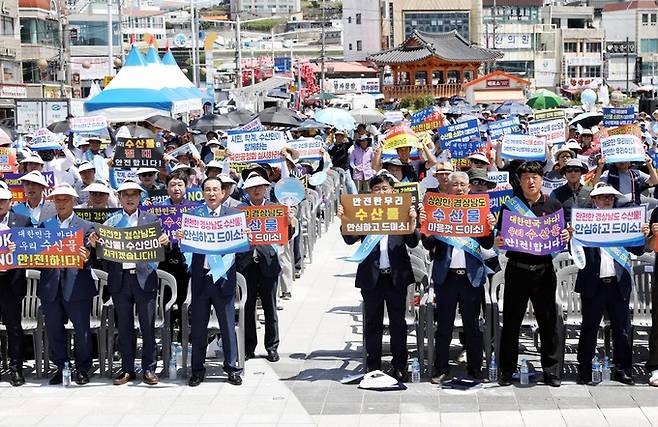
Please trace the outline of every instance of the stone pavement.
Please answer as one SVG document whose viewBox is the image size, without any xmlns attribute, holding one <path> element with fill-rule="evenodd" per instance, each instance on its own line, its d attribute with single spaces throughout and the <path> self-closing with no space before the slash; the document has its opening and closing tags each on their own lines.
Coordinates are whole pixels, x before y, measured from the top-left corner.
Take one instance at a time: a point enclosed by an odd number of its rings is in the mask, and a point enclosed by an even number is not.
<svg viewBox="0 0 658 427">
<path fill-rule="evenodd" d="M 628 387 L 613 383 L 592 387 L 576 385 L 572 374 L 559 389 L 537 384 L 528 388 L 488 385 L 476 392 L 456 392 L 441 390 L 425 381 L 409 385 L 406 391 L 380 392 L 359 390 L 356 385 L 343 385 L 338 381 L 346 376 L 360 371 L 362 367 L 360 295 L 354 284 L 355 265 L 341 259 L 356 248 L 344 245 L 335 222 L 317 243 L 313 264 L 308 266 L 302 279 L 294 282 L 291 300 L 282 302 L 285 309 L 279 312 L 281 339 L 279 363 L 270 364 L 263 357 L 247 361 L 243 387 L 227 385 L 220 369 L 221 360 L 209 360 L 209 378 L 197 388 L 186 387 L 183 380 L 171 381 L 164 379 L 159 386 L 151 387 L 138 383 L 115 388 L 107 379 L 94 376 L 90 385 L 65 389 L 46 385 L 48 381 L 27 377 L 28 385 L 14 389 L 6 382 L 0 383 L 0 425 L 16 426 L 21 425 L 158 425 L 321 425 L 333 426 L 372 425 L 517 426 L 641 426 L 658 425 L 658 390 L 644 385 Z M 526 357 L 537 365 L 538 356 L 529 337 L 523 337 Z M 573 369 L 574 354 L 568 354 L 567 367 Z M 645 383 L 646 377 L 638 365 L 638 379 Z M 454 340 L 455 359 L 459 357 L 459 344 Z M 410 337 L 410 350 L 414 350 L 414 338 Z M 464 366 L 456 366 L 454 372 L 459 374 Z"/>
</svg>

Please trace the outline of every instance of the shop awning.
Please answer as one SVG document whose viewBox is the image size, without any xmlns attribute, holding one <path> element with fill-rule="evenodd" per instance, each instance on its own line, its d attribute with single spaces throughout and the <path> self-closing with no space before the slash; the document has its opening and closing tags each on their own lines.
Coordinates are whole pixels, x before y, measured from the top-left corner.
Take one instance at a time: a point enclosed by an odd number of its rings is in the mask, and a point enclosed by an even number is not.
<svg viewBox="0 0 658 427">
<path fill-rule="evenodd" d="M 474 91 L 474 99 L 475 103 L 480 104 L 503 103 L 506 101 L 516 101 L 525 102 L 526 98 L 522 89 L 510 89 L 502 90 L 498 89 L 494 90 L 480 90 Z"/>
</svg>

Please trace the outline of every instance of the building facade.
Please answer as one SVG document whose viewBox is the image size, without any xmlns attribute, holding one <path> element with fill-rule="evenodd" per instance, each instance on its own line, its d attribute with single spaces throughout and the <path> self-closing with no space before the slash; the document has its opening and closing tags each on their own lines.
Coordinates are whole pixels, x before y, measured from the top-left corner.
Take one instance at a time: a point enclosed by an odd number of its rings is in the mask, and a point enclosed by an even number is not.
<svg viewBox="0 0 658 427">
<path fill-rule="evenodd" d="M 0 5 L 0 119 L 7 117 L 11 117 L 14 106 L 13 98 L 25 97 L 25 87 L 22 85 L 21 56 L 20 28 L 18 14 L 18 0 L 4 0 Z"/>
<path fill-rule="evenodd" d="M 265 16 L 270 15 L 288 15 L 301 12 L 301 0 L 230 0 L 230 6 L 231 16 L 234 17 L 236 13 L 246 12 L 250 12 L 254 14 Z"/>
<path fill-rule="evenodd" d="M 381 15 L 383 3 L 379 0 L 345 0 L 343 3 L 343 14 L 342 21 L 344 42 L 343 47 L 344 57 L 345 61 L 364 61 L 366 57 L 381 50 L 382 28 L 382 19 Z"/>
<path fill-rule="evenodd" d="M 64 13 L 59 2 L 47 0 L 19 0 L 20 31 L 21 47 L 21 58 L 23 78 L 24 83 L 56 83 L 60 81 L 65 81 L 66 76 L 61 74 L 61 70 L 65 68 L 67 56 L 65 40 L 62 36 L 62 31 L 64 27 Z"/>
</svg>

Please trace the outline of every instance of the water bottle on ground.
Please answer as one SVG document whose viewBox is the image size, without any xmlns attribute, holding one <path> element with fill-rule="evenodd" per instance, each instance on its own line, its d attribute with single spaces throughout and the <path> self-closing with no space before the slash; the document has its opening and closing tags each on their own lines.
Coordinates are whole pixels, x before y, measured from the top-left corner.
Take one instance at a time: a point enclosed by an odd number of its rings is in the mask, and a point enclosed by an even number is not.
<svg viewBox="0 0 658 427">
<path fill-rule="evenodd" d="M 70 362 L 65 362 L 64 365 L 62 372 L 62 385 L 63 387 L 67 387 L 71 386 L 71 369 L 69 363 Z"/>
<path fill-rule="evenodd" d="M 520 372 L 520 384 L 523 385 L 529 385 L 529 369 L 528 364 L 526 359 L 523 359 L 521 363 Z"/>
<path fill-rule="evenodd" d="M 602 374 L 600 364 L 597 356 L 593 356 L 595 357 L 592 360 L 592 382 L 593 384 L 597 384 L 601 382 L 601 378 Z"/>
<path fill-rule="evenodd" d="M 611 371 L 608 356 L 605 356 L 604 359 L 602 367 L 602 382 L 610 381 L 611 379 Z"/>
<path fill-rule="evenodd" d="M 176 352 L 176 344 L 172 343 L 171 347 L 171 351 L 168 371 L 170 380 L 175 380 L 177 377 L 177 373 Z"/>
<path fill-rule="evenodd" d="M 183 366 L 182 359 L 182 347 L 180 344 L 176 343 L 176 347 L 175 351 L 176 359 L 177 366 Z"/>
<path fill-rule="evenodd" d="M 412 383 L 419 383 L 420 381 L 420 364 L 417 358 L 414 358 L 412 362 L 412 376 L 411 374 Z"/>
<path fill-rule="evenodd" d="M 491 361 L 489 365 L 488 371 L 489 381 L 493 383 L 498 381 L 498 371 L 495 357 L 495 353 L 492 353 L 492 357 Z"/>
</svg>

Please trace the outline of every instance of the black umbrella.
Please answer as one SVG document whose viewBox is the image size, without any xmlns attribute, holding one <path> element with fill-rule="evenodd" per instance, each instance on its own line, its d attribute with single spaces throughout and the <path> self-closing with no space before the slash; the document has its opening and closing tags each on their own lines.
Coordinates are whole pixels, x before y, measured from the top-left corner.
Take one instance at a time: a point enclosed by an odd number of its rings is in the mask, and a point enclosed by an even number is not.
<svg viewBox="0 0 658 427">
<path fill-rule="evenodd" d="M 294 111 L 286 108 L 278 107 L 269 107 L 260 112 L 259 116 L 262 124 L 277 126 L 298 127 L 304 120 Z"/>
<path fill-rule="evenodd" d="M 588 112 L 582 113 L 573 118 L 569 123 L 569 126 L 574 126 L 580 124 L 584 128 L 590 128 L 593 126 L 597 125 L 601 122 L 603 118 L 603 114 L 599 112 L 594 111 L 592 112 Z"/>
<path fill-rule="evenodd" d="M 296 129 L 300 130 L 313 129 L 325 129 L 330 127 L 330 126 L 312 119 L 307 119 L 301 123 Z"/>
<path fill-rule="evenodd" d="M 0 131 L 7 135 L 9 137 L 13 140 L 17 140 L 17 134 L 14 128 L 0 124 Z"/>
<path fill-rule="evenodd" d="M 70 131 L 70 124 L 68 120 L 61 120 L 63 121 L 59 121 L 52 123 L 46 127 L 48 128 L 47 129 L 54 133 L 66 133 Z"/>
<path fill-rule="evenodd" d="M 232 111 L 227 114 L 228 118 L 240 126 L 248 123 L 258 117 L 258 114 L 257 114 L 245 109 L 239 109 Z"/>
<path fill-rule="evenodd" d="M 162 115 L 155 115 L 146 119 L 145 122 L 157 128 L 167 130 L 174 133 L 178 135 L 184 135 L 187 131 L 187 127 L 184 123 L 179 120 L 174 119 L 170 117 Z"/>
<path fill-rule="evenodd" d="M 464 115 L 471 114 L 475 113 L 479 111 L 479 107 L 469 104 L 465 102 L 458 102 L 458 103 L 450 107 L 446 114 L 457 115 Z"/>
<path fill-rule="evenodd" d="M 220 129 L 229 129 L 237 127 L 238 125 L 226 115 L 208 114 L 190 122 L 190 127 L 197 130 L 204 132 L 214 131 Z"/>
</svg>

